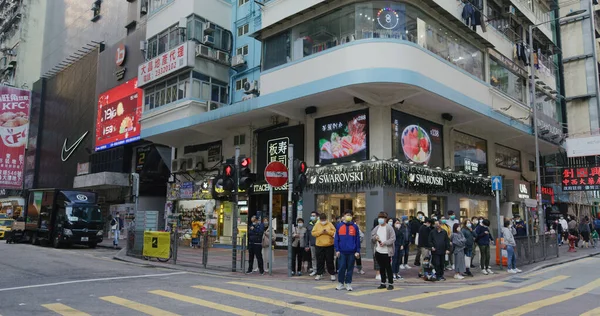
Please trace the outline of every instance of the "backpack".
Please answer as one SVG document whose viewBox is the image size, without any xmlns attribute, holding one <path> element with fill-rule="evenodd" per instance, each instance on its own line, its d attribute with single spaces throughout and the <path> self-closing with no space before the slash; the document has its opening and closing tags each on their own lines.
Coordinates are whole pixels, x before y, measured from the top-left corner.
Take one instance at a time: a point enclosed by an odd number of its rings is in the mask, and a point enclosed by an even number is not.
<svg viewBox="0 0 600 316">
<path fill-rule="evenodd" d="M 112 219 L 110 224 L 112 229 L 117 229 L 117 227 L 116 227 L 118 223 L 117 219 L 115 218 Z"/>
</svg>

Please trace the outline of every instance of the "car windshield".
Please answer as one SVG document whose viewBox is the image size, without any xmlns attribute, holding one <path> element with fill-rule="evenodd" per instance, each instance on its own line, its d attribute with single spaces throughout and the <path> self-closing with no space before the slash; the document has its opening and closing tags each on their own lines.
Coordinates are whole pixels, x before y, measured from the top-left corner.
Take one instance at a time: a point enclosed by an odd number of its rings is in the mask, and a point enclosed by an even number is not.
<svg viewBox="0 0 600 316">
<path fill-rule="evenodd" d="M 101 210 L 95 206 L 73 206 L 66 208 L 66 214 L 69 220 L 73 222 L 77 221 L 92 222 L 102 222 Z"/>
<path fill-rule="evenodd" d="M 0 226 L 11 226 L 13 222 L 12 220 L 4 220 L 0 219 Z"/>
</svg>

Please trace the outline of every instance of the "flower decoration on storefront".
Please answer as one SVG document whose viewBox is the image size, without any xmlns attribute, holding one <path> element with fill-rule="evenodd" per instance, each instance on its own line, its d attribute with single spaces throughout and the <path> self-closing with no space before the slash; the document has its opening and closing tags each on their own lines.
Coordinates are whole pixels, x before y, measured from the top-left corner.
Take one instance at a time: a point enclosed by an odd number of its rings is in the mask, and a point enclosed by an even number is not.
<svg viewBox="0 0 600 316">
<path fill-rule="evenodd" d="M 314 167 L 309 168 L 307 172 L 307 191 L 324 192 L 348 192 L 377 187 L 390 187 L 409 190 L 419 193 L 429 194 L 442 193 L 452 193 L 485 196 L 492 195 L 490 180 L 485 177 L 428 168 L 424 166 L 408 164 L 396 161 L 366 161 L 359 163 L 353 163 L 334 166 Z"/>
</svg>

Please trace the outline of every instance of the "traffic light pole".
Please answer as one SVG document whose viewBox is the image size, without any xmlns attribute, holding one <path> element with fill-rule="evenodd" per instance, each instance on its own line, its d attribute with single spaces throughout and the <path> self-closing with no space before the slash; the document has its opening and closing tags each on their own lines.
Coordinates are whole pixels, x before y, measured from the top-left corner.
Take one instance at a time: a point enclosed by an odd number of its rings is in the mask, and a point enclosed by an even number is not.
<svg viewBox="0 0 600 316">
<path fill-rule="evenodd" d="M 235 184 L 233 192 L 233 197 L 232 214 L 233 212 L 232 221 L 232 272 L 236 272 L 237 264 L 237 248 L 238 226 L 238 204 L 239 196 L 238 198 L 239 190 L 239 165 L 240 147 L 236 145 L 235 152 L 235 163 L 234 161 L 235 169 L 235 179 L 234 177 Z"/>
<path fill-rule="evenodd" d="M 294 156 L 293 154 L 294 150 L 294 145 L 289 143 L 288 148 L 288 204 L 287 208 L 288 226 L 288 277 L 291 277 L 292 267 L 292 240 L 293 218 L 293 202 L 294 178 L 293 180 Z"/>
</svg>

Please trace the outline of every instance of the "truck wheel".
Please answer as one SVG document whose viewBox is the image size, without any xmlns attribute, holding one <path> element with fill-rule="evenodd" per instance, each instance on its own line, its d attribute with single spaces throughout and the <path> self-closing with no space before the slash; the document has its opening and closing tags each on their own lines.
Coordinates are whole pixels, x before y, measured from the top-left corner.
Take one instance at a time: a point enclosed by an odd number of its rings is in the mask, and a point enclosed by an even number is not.
<svg viewBox="0 0 600 316">
<path fill-rule="evenodd" d="M 54 237 L 52 245 L 53 245 L 53 247 L 57 249 L 60 248 L 61 245 L 60 240 L 58 236 Z"/>
<path fill-rule="evenodd" d="M 88 246 L 90 249 L 93 249 L 97 247 L 97 243 L 89 243 Z"/>
</svg>

